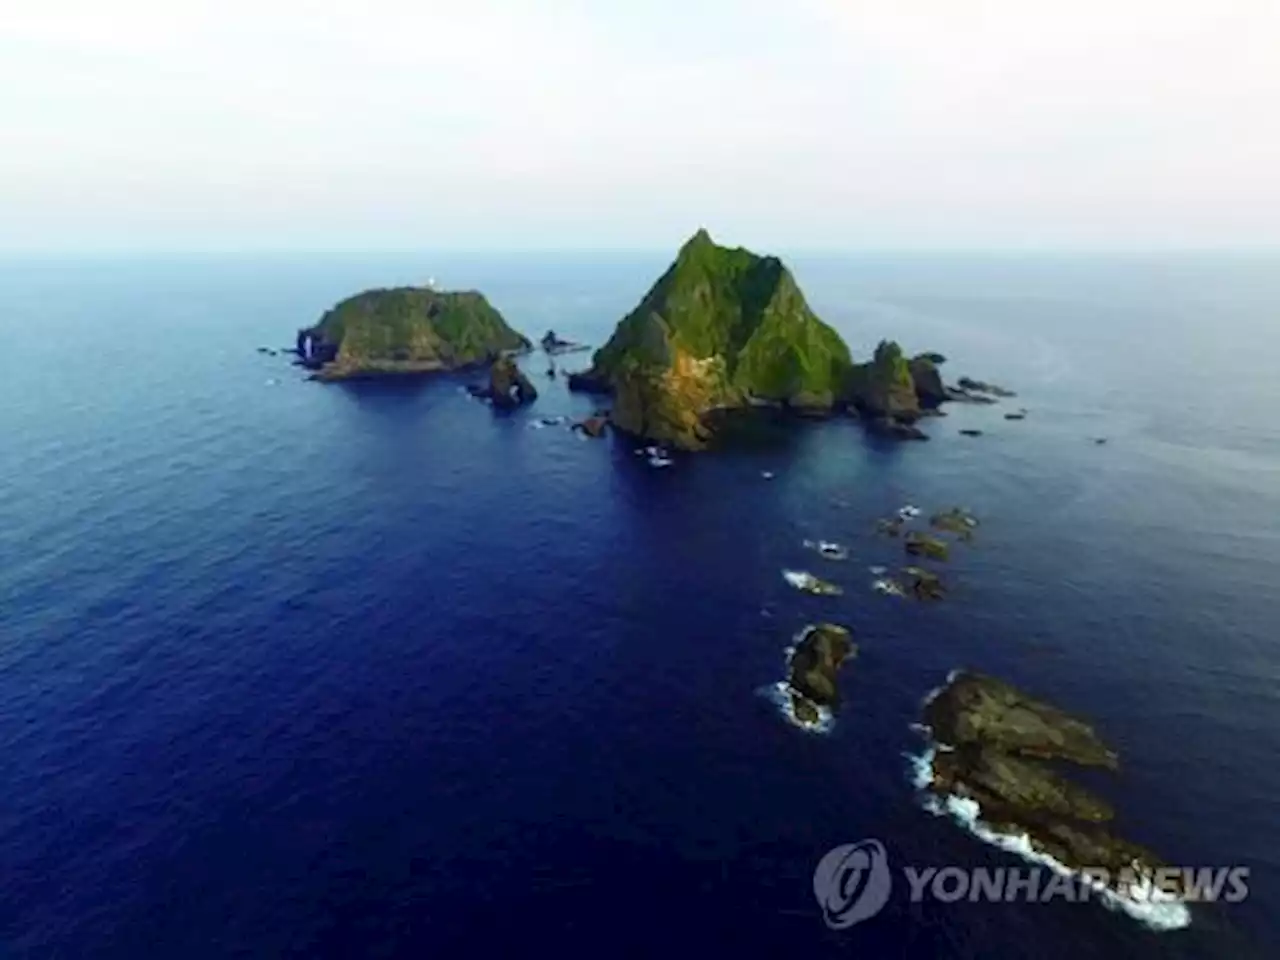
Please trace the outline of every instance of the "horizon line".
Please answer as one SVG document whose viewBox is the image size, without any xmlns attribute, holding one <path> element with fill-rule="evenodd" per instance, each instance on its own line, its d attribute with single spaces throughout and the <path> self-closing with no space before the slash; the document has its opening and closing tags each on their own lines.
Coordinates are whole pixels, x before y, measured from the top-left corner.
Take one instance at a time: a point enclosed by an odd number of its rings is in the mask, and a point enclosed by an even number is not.
<svg viewBox="0 0 1280 960">
<path fill-rule="evenodd" d="M 666 246 L 602 247 L 420 248 L 409 247 L 375 248 L 239 247 L 127 248 L 0 248 L 0 260 L 22 260 L 227 257 L 421 257 L 468 258 L 491 257 L 600 257 L 672 255 L 679 245 Z M 813 257 L 888 256 L 1128 256 L 1191 255 L 1280 256 L 1280 243 L 1243 245 L 1059 246 L 927 246 L 901 245 L 830 247 L 790 247 L 783 245 L 769 249 L 786 256 Z"/>
</svg>

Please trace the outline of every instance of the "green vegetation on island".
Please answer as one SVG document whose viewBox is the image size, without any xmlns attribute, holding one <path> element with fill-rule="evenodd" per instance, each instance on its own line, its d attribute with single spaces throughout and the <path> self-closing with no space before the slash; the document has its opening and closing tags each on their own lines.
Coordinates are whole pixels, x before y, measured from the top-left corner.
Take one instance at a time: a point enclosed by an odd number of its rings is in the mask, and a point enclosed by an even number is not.
<svg viewBox="0 0 1280 960">
<path fill-rule="evenodd" d="M 318 324 L 298 332 L 297 351 L 304 364 L 315 369 L 319 379 L 340 379 L 364 376 L 405 374 L 460 369 L 493 361 L 507 352 L 529 349 L 531 342 L 508 325 L 502 316 L 478 291 L 444 292 L 429 288 L 402 288 L 369 290 L 342 301 L 323 315 Z"/>
<path fill-rule="evenodd" d="M 569 376 L 571 389 L 614 394 L 613 422 L 625 432 L 685 449 L 703 449 L 712 438 L 711 413 L 760 407 L 777 407 L 811 417 L 849 408 L 875 428 L 899 438 L 927 439 L 912 423 L 950 397 L 937 369 L 946 358 L 931 352 L 909 360 L 897 343 L 883 340 L 867 363 L 855 363 L 842 337 L 813 313 L 788 268 L 777 258 L 717 244 L 701 229 L 682 246 L 673 262 L 593 357 L 591 368 Z"/>
<path fill-rule="evenodd" d="M 710 411 L 750 406 L 755 403 L 831 408 L 842 395 L 853 365 L 848 349 L 837 333 L 813 314 L 789 271 L 778 259 L 718 245 L 701 229 L 680 250 L 675 260 L 632 312 L 621 321 L 609 341 L 594 355 L 592 368 L 579 382 L 613 391 L 615 398 L 613 421 L 627 432 L 687 449 L 703 448 L 710 435 L 703 418 Z"/>
</svg>

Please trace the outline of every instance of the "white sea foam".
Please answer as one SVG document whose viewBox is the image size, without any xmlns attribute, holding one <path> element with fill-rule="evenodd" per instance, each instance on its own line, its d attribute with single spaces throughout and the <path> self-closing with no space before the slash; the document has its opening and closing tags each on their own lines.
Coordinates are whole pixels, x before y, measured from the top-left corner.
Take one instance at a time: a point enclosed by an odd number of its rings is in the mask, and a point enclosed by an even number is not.
<svg viewBox="0 0 1280 960">
<path fill-rule="evenodd" d="M 784 580 L 797 589 L 803 589 L 812 582 L 812 575 L 804 571 L 788 570 L 783 570 L 782 573 Z"/>
<path fill-rule="evenodd" d="M 926 790 L 933 780 L 932 764 L 938 749 L 936 745 L 930 745 L 918 756 L 909 756 L 912 783 L 921 793 L 921 805 L 934 816 L 948 816 L 979 839 L 1033 863 L 1047 867 L 1055 873 L 1087 882 L 1107 909 L 1127 914 L 1155 931 L 1168 931 L 1186 928 L 1191 922 L 1190 911 L 1185 903 L 1177 898 L 1154 889 L 1149 881 L 1135 887 L 1132 896 L 1124 896 L 1097 880 L 1089 878 L 1036 849 L 1027 834 L 1010 834 L 997 832 L 982 821 L 980 805 L 974 799 L 951 796 L 942 799 Z"/>
<path fill-rule="evenodd" d="M 950 675 L 946 683 L 930 690 L 921 701 L 920 706 L 922 708 L 926 707 L 934 701 L 950 684 L 953 678 Z M 925 731 L 930 728 L 924 726 Z"/>
<path fill-rule="evenodd" d="M 787 722 L 806 732 L 816 734 L 827 734 L 834 728 L 834 716 L 826 706 L 814 705 L 819 719 L 813 723 L 807 723 L 799 719 L 795 714 L 792 699 L 793 691 L 789 684 L 783 680 L 760 689 L 759 693 L 774 704 Z"/>
</svg>

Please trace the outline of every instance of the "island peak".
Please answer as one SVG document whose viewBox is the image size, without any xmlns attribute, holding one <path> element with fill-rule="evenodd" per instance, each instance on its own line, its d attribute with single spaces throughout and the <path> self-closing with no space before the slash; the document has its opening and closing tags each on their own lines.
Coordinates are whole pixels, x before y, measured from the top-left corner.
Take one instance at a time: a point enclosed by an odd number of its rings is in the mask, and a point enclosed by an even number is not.
<svg viewBox="0 0 1280 960">
<path fill-rule="evenodd" d="M 705 416 L 712 411 L 748 407 L 754 399 L 785 405 L 800 399 L 806 407 L 832 405 L 840 394 L 851 365 L 849 350 L 836 332 L 813 314 L 789 271 L 779 259 L 716 244 L 702 228 L 680 250 L 676 258 L 598 352 L 582 382 L 606 385 L 615 395 L 614 421 L 624 431 L 687 449 L 700 449 L 711 439 Z"/>
</svg>

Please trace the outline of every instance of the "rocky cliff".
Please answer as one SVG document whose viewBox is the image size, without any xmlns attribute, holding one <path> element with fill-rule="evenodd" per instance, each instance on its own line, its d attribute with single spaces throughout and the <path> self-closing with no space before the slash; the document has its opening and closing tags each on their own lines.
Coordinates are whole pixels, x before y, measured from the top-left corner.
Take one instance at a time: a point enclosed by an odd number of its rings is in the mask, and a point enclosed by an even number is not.
<svg viewBox="0 0 1280 960">
<path fill-rule="evenodd" d="M 703 229 L 685 243 L 675 260 L 594 357 L 592 366 L 574 385 L 609 388 L 615 395 L 613 420 L 622 430 L 687 449 L 699 449 L 710 439 L 704 416 L 713 410 L 744 407 L 756 401 L 800 406 L 808 410 L 834 406 L 842 396 L 852 367 L 849 351 L 837 333 L 814 315 L 790 273 L 779 259 L 717 245 Z"/>
<path fill-rule="evenodd" d="M 910 422 L 920 415 L 920 403 L 910 365 L 899 345 L 892 341 L 880 341 L 871 361 L 854 367 L 849 380 L 848 399 L 861 413 L 870 417 Z"/>
</svg>

